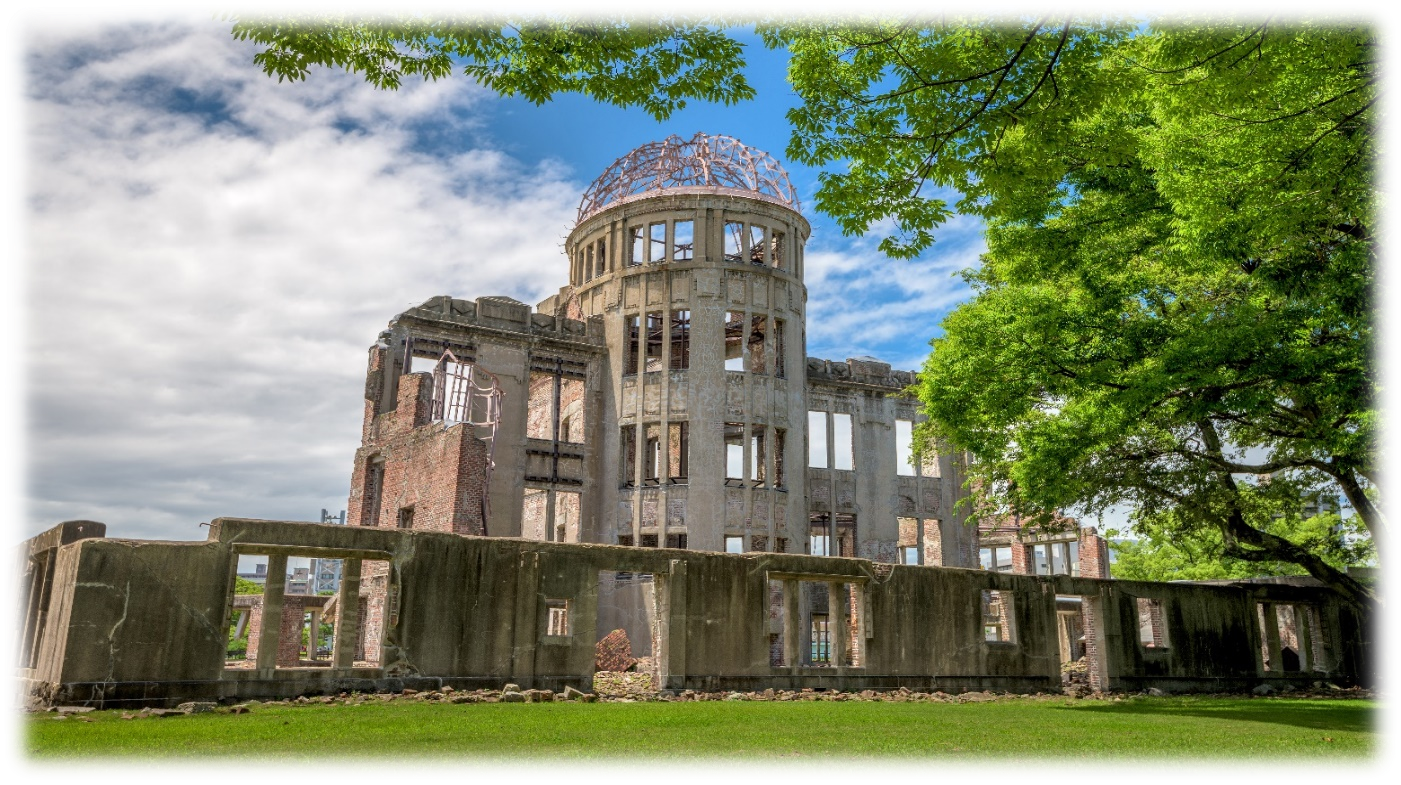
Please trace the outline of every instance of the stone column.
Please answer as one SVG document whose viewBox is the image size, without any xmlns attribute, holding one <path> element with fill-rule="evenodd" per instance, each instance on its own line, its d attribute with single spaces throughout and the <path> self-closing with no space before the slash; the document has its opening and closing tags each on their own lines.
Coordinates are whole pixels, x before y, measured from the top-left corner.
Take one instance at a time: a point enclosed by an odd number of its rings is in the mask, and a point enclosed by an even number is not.
<svg viewBox="0 0 1401 785">
<path fill-rule="evenodd" d="M 799 604 L 800 588 L 798 580 L 788 579 L 783 581 L 784 645 L 784 663 L 796 675 L 800 666 L 800 651 L 799 647 L 801 619 Z"/>
<path fill-rule="evenodd" d="M 845 664 L 845 655 L 849 633 L 846 622 L 846 608 L 841 589 L 842 584 L 830 581 L 827 585 L 828 593 L 828 609 L 830 652 L 830 665 L 835 668 L 843 668 Z"/>
<path fill-rule="evenodd" d="M 262 629 L 256 656 L 256 666 L 258 670 L 271 670 L 275 667 L 281 633 L 286 575 L 287 556 L 283 555 L 270 555 L 268 559 L 267 572 L 263 597 Z"/>
</svg>

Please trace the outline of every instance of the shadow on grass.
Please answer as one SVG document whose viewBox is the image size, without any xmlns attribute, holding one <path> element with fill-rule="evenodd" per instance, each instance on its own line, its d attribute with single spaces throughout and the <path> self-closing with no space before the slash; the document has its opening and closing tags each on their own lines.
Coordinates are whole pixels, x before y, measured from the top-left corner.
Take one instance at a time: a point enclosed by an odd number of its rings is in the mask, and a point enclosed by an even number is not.
<svg viewBox="0 0 1401 785">
<path fill-rule="evenodd" d="M 1120 702 L 1086 703 L 1059 709 L 1066 711 L 1081 711 L 1104 714 L 1127 714 L 1169 716 L 1185 716 L 1286 725 L 1310 729 L 1365 733 L 1376 730 L 1376 708 L 1373 704 L 1354 701 L 1314 701 L 1266 699 L 1169 698 L 1165 699 L 1133 699 Z"/>
</svg>

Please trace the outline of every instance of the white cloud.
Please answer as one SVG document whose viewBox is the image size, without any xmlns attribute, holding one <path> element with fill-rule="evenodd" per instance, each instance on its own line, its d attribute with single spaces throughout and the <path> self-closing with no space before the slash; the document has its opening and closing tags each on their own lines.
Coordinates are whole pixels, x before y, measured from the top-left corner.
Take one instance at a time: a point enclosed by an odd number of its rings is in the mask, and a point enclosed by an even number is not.
<svg viewBox="0 0 1401 785">
<path fill-rule="evenodd" d="M 398 94 L 379 93 L 351 76 L 320 71 L 309 82 L 279 85 L 251 66 L 252 47 L 231 40 L 224 23 L 113 25 L 78 34 L 35 31 L 27 40 L 26 87 L 29 500 L 25 536 L 65 519 L 83 517 L 106 521 L 113 536 L 199 538 L 197 523 L 219 515 L 313 519 L 321 507 L 344 506 L 353 450 L 358 447 L 365 351 L 392 315 L 437 294 L 472 297 L 501 292 L 532 303 L 564 284 L 567 267 L 560 249 L 582 186 L 554 167 L 529 167 L 479 144 L 448 154 L 426 153 L 415 132 L 426 124 L 472 140 L 475 114 L 491 97 L 465 79 L 407 85 Z"/>
<path fill-rule="evenodd" d="M 899 369 L 918 370 L 927 354 L 927 342 L 939 332 L 938 325 L 946 313 L 972 294 L 957 273 L 979 264 L 979 256 L 985 251 L 980 222 L 974 217 L 956 216 L 937 230 L 935 246 L 921 258 L 907 261 L 890 259 L 876 249 L 881 230 L 875 229 L 866 237 L 839 245 L 816 241 L 805 252 L 805 280 L 809 294 L 807 317 L 809 354 L 837 360 L 862 355 L 873 355 Z"/>
</svg>

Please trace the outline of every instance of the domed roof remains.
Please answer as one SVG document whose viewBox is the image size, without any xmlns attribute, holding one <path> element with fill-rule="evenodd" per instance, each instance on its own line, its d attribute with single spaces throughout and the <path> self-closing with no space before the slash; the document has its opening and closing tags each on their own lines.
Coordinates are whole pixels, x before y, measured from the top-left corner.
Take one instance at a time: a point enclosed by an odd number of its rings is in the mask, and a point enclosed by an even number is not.
<svg viewBox="0 0 1401 785">
<path fill-rule="evenodd" d="M 697 133 L 688 141 L 674 134 L 661 141 L 644 144 L 618 159 L 584 191 L 576 221 L 581 222 L 607 207 L 666 192 L 701 193 L 734 193 L 775 203 L 800 212 L 800 204 L 786 172 L 771 155 L 744 144 L 730 136 Z"/>
</svg>

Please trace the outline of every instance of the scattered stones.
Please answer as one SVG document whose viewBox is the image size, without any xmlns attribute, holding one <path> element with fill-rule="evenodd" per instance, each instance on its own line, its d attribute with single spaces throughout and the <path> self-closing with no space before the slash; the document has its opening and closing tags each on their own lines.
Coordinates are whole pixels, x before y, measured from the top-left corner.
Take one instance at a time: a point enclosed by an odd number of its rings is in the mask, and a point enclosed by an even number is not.
<svg viewBox="0 0 1401 785">
<path fill-rule="evenodd" d="M 410 696 L 417 695 L 420 691 L 410 688 L 406 688 L 401 691 L 402 696 Z"/>
<path fill-rule="evenodd" d="M 520 686 L 516 684 L 512 683 L 506 683 L 502 689 L 502 692 L 520 692 L 521 690 Z"/>
<path fill-rule="evenodd" d="M 1147 694 L 1154 697 L 1164 697 L 1168 694 L 1160 689 L 1155 687 L 1151 687 L 1147 690 Z"/>
<path fill-rule="evenodd" d="M 509 691 L 503 691 L 500 697 L 500 702 L 507 703 L 522 703 L 527 701 L 527 696 L 518 691 Z"/>
<path fill-rule="evenodd" d="M 572 701 L 580 700 L 585 694 L 572 686 L 566 686 L 563 692 L 556 696 L 557 699 Z"/>
<path fill-rule="evenodd" d="M 61 715 L 78 714 L 94 711 L 94 707 L 82 706 L 58 706 L 51 709 Z"/>
<path fill-rule="evenodd" d="M 250 712 L 250 706 L 247 704 L 238 704 L 230 707 L 230 714 L 244 714 Z"/>
<path fill-rule="evenodd" d="M 1256 695 L 1263 696 L 1267 696 L 1276 693 L 1276 690 L 1268 684 L 1261 684 L 1254 688 L 1251 692 Z"/>
<path fill-rule="evenodd" d="M 213 702 L 187 702 L 177 705 L 176 710 L 191 714 L 197 714 L 211 712 L 215 710 L 217 704 Z"/>
</svg>

